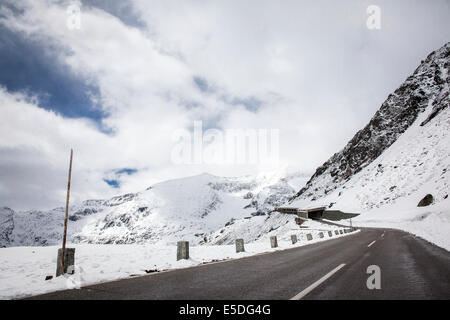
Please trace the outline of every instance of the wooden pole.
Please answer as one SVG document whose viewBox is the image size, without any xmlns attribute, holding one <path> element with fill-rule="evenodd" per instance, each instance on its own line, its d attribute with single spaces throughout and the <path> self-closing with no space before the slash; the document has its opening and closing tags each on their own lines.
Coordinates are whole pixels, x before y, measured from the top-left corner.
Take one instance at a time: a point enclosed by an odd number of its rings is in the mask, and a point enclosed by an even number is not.
<svg viewBox="0 0 450 320">
<path fill-rule="evenodd" d="M 70 158 L 69 172 L 68 179 L 67 194 L 66 201 L 65 214 L 64 227 L 63 240 L 62 249 L 61 266 L 64 273 L 64 268 L 65 250 L 66 248 L 67 230 L 68 215 L 69 207 L 70 187 L 71 183 L 72 163 L 73 157 L 73 149 L 71 149 Z"/>
</svg>

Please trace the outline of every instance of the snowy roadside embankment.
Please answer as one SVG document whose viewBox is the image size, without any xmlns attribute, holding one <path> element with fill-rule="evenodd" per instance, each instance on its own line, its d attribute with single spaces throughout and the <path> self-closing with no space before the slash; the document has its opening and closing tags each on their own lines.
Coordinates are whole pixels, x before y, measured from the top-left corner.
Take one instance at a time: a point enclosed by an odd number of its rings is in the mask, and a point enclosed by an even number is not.
<svg viewBox="0 0 450 320">
<path fill-rule="evenodd" d="M 235 253 L 235 245 L 213 245 L 191 246 L 189 260 L 176 261 L 176 246 L 171 246 L 154 244 L 148 245 L 97 245 L 81 244 L 69 245 L 76 248 L 76 273 L 71 276 L 64 276 L 45 281 L 46 275 L 54 275 L 56 266 L 56 256 L 58 247 L 16 247 L 0 249 L 0 299 L 13 299 L 55 291 L 75 288 L 101 282 L 127 278 L 131 276 L 145 275 L 149 272 L 183 268 L 198 265 L 203 263 L 229 259 L 241 258 L 257 254 L 293 248 L 345 236 L 350 234 L 337 235 L 333 234 L 330 239 L 328 232 L 324 232 L 324 238 L 319 238 L 318 233 L 298 230 L 289 234 L 294 234 L 298 235 L 298 241 L 295 245 L 283 238 L 278 239 L 279 248 L 270 248 L 269 237 L 245 245 L 245 253 Z M 306 233 L 313 233 L 313 240 L 307 242 Z"/>
<path fill-rule="evenodd" d="M 374 227 L 393 228 L 405 231 L 420 237 L 449 251 L 450 251 L 450 201 L 447 200 L 435 205 L 420 208 L 418 207 L 410 208 L 402 202 L 391 206 L 372 210 L 362 214 L 354 220 L 354 226 L 365 227 Z"/>
<path fill-rule="evenodd" d="M 314 202 L 307 199 L 296 200 L 290 205 L 298 207 L 326 206 L 346 212 L 357 212 L 362 214 L 354 219 L 355 224 L 362 227 L 384 227 L 400 229 L 409 232 L 450 251 L 450 201 L 449 197 L 450 183 L 450 153 L 447 149 L 450 145 L 450 108 L 444 109 L 426 125 L 421 125 L 432 113 L 434 106 L 430 105 L 426 112 L 418 116 L 415 122 L 396 142 L 369 165 L 355 175 L 343 185 L 331 193 Z M 433 201 L 428 207 L 418 207 L 419 202 L 428 194 L 433 195 Z"/>
</svg>

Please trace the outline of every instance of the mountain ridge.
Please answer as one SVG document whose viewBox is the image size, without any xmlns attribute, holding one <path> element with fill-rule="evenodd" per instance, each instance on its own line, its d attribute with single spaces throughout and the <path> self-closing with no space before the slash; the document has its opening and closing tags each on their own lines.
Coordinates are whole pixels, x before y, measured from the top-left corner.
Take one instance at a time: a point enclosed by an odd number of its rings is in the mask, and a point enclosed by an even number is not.
<svg viewBox="0 0 450 320">
<path fill-rule="evenodd" d="M 314 201 L 328 194 L 339 187 L 372 162 L 395 142 L 414 122 L 420 113 L 424 112 L 430 103 L 434 105 L 429 117 L 423 121 L 422 125 L 426 124 L 448 106 L 448 77 L 450 66 L 450 41 L 438 50 L 432 52 L 416 69 L 412 75 L 407 78 L 405 82 L 388 97 L 366 126 L 357 132 L 342 150 L 336 153 L 317 169 L 306 185 L 291 198 L 289 202 L 299 199 L 309 199 Z M 325 188 L 320 186 L 321 180 L 327 180 L 329 184 Z M 326 175 L 331 176 L 332 180 L 327 179 Z"/>
</svg>

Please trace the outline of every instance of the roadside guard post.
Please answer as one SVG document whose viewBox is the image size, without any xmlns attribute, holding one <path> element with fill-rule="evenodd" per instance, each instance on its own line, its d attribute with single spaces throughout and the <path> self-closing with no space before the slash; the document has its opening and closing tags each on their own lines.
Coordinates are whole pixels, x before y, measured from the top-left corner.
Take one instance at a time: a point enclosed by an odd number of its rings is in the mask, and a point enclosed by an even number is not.
<svg viewBox="0 0 450 320">
<path fill-rule="evenodd" d="M 236 247 L 236 252 L 238 253 L 243 252 L 245 251 L 244 244 L 244 240 L 242 239 L 236 239 L 235 243 Z"/>
<path fill-rule="evenodd" d="M 277 237 L 276 236 L 272 236 L 271 238 L 270 236 L 271 247 L 274 248 L 278 247 Z"/>
<path fill-rule="evenodd" d="M 177 261 L 185 259 L 185 260 L 189 259 L 189 242 L 187 241 L 179 241 L 177 244 Z"/>
</svg>

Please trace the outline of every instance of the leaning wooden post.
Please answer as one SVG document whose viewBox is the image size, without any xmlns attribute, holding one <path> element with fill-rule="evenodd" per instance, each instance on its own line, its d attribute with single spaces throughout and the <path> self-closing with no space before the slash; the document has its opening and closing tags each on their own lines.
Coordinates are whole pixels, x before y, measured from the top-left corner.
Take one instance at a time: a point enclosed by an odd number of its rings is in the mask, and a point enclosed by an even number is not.
<svg viewBox="0 0 450 320">
<path fill-rule="evenodd" d="M 57 268 L 57 276 L 66 273 L 66 267 L 65 269 L 66 260 L 65 262 L 66 256 L 66 251 L 67 229 L 68 218 L 69 204 L 70 193 L 71 179 L 72 169 L 73 153 L 73 149 L 71 149 L 70 157 L 69 172 L 68 177 L 67 194 L 66 201 L 65 214 L 64 225 L 63 240 L 61 254 L 60 259 L 58 259 L 58 263 L 60 264 Z"/>
<path fill-rule="evenodd" d="M 64 268 L 64 260 L 66 243 L 67 235 L 67 227 L 68 217 L 69 203 L 70 193 L 71 177 L 72 169 L 73 153 L 73 149 L 71 149 L 70 158 L 69 170 L 68 179 L 67 193 L 66 202 L 65 212 L 64 229 L 63 240 L 62 249 L 63 253 L 62 258 L 62 265 Z"/>
</svg>

